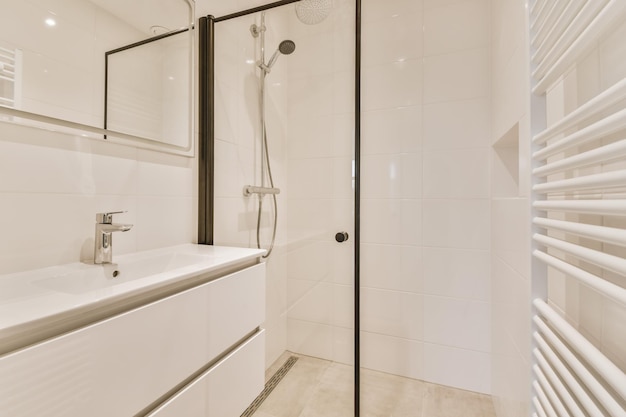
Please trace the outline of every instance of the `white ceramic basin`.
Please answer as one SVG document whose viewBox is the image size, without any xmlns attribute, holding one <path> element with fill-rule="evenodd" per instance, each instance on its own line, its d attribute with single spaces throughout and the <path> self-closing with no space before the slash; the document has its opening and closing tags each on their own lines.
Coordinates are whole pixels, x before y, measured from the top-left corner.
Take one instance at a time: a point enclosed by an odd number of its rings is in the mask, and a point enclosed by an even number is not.
<svg viewBox="0 0 626 417">
<path fill-rule="evenodd" d="M 177 252 L 156 255 L 139 259 L 132 259 L 117 263 L 97 265 L 88 265 L 76 271 L 69 271 L 49 278 L 33 281 L 34 285 L 51 290 L 71 294 L 81 294 L 113 287 L 139 279 L 203 263 L 210 260 L 209 256 L 178 253 Z"/>
<path fill-rule="evenodd" d="M 116 256 L 114 264 L 97 265 L 84 263 L 72 263 L 0 276 L 0 355 L 102 319 L 111 315 L 142 304 L 158 293 L 160 298 L 169 291 L 177 291 L 189 285 L 195 285 L 221 276 L 233 266 L 256 262 L 265 251 L 256 249 L 234 248 L 205 245 L 185 244 L 164 248 Z"/>
</svg>

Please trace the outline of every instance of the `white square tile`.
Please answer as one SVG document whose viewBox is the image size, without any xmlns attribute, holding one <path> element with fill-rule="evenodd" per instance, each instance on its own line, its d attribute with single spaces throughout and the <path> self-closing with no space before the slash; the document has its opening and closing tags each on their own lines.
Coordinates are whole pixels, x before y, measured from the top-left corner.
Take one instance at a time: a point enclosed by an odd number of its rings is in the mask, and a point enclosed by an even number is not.
<svg viewBox="0 0 626 417">
<path fill-rule="evenodd" d="M 0 273 L 6 273 L 40 268 L 74 262 L 89 258 L 93 259 L 93 247 L 95 216 L 96 210 L 92 197 L 68 194 L 24 193 L 3 193 L 0 208 L 0 224 L 4 237 L 0 243 Z M 30 227 L 23 227 L 26 220 Z M 132 234 L 129 238 L 134 241 Z"/>
<path fill-rule="evenodd" d="M 214 202 L 214 213 L 215 219 L 220 219 L 214 223 L 214 243 L 217 245 L 249 247 L 256 247 L 256 233 L 257 211 L 256 199 L 246 199 L 242 196 L 237 198 L 216 198 Z M 262 225 L 266 225 L 264 221 L 268 219 L 267 217 L 262 217 Z"/>
<path fill-rule="evenodd" d="M 333 49 L 333 71 L 352 71 L 355 67 L 355 56 L 354 52 L 355 38 L 355 19 L 353 18 L 355 14 L 355 3 L 350 1 L 348 5 L 352 7 L 351 14 L 341 18 L 341 23 L 336 23 L 333 29 L 333 37 L 332 41 Z"/>
<path fill-rule="evenodd" d="M 321 115 L 329 115 L 333 114 L 333 106 L 335 94 L 334 87 L 333 74 L 326 74 L 293 79 L 289 79 L 288 100 L 289 105 L 288 112 L 288 116 L 290 120 L 299 119 Z"/>
<path fill-rule="evenodd" d="M 528 199 L 524 198 L 518 199 L 494 199 L 491 204 L 492 246 L 494 253 L 508 264 L 526 279 L 530 280 L 530 246 L 528 242 L 530 241 L 530 208 Z"/>
<path fill-rule="evenodd" d="M 424 296 L 424 342 L 483 352 L 489 352 L 491 348 L 490 332 L 491 328 L 491 310 L 488 302 L 476 301 L 434 296 Z"/>
<path fill-rule="evenodd" d="M 420 341 L 415 341 L 362 331 L 361 334 L 361 366 L 365 368 L 398 375 L 416 379 L 423 379 L 425 366 L 423 356 L 423 345 Z"/>
<path fill-rule="evenodd" d="M 137 197 L 137 215 L 138 223 L 135 227 L 137 235 L 137 244 L 138 250 L 143 250 L 194 242 L 196 229 L 196 220 L 193 215 L 193 199 L 189 197 Z"/>
<path fill-rule="evenodd" d="M 363 112 L 361 116 L 361 120 L 363 126 L 361 134 L 362 150 L 362 155 L 401 153 L 414 153 L 420 150 L 422 146 L 422 106 L 416 106 L 385 109 Z M 429 121 L 424 120 L 424 127 Z"/>
<path fill-rule="evenodd" d="M 7 192 L 71 193 L 80 193 L 93 194 L 95 190 L 94 178 L 89 155 L 69 150 L 43 147 L 17 142 L 0 141 L 0 190 Z"/>
<path fill-rule="evenodd" d="M 419 200 L 370 199 L 361 201 L 362 216 L 361 231 L 361 240 L 365 243 L 420 245 L 422 241 L 422 202 Z"/>
<path fill-rule="evenodd" d="M 331 73 L 333 70 L 333 63 L 334 49 L 329 46 L 333 45 L 333 32 L 321 32 L 311 36 L 299 36 L 294 39 L 296 43 L 296 48 L 293 54 L 285 56 L 279 56 L 276 66 L 281 65 L 288 65 L 288 74 L 289 78 L 298 78 Z"/>
<path fill-rule="evenodd" d="M 361 247 L 360 257 L 361 263 L 361 285 L 365 287 L 419 293 L 421 292 L 423 284 L 422 266 L 429 261 L 422 256 L 422 248 L 415 246 L 408 246 L 369 244 L 363 243 Z"/>
<path fill-rule="evenodd" d="M 330 281 L 331 265 L 328 261 L 331 257 L 333 248 L 331 242 L 323 241 L 312 241 L 286 253 L 286 273 L 289 279 L 303 280 L 316 282 L 325 281 Z M 321 263 L 320 260 L 326 260 Z"/>
<path fill-rule="evenodd" d="M 332 78 L 333 99 L 332 106 L 334 114 L 343 114 L 354 113 L 355 109 L 355 76 L 353 68 L 343 71 L 334 72 Z"/>
<path fill-rule="evenodd" d="M 424 6 L 423 6 L 425 11 L 426 11 L 455 4 L 464 2 L 469 0 L 423 0 Z"/>
<path fill-rule="evenodd" d="M 369 22 L 377 21 L 384 18 L 392 18 L 397 15 L 404 14 L 421 14 L 423 7 L 423 0 L 388 0 L 384 1 L 376 0 L 364 0 L 362 6 L 362 18 L 364 23 L 370 24 Z"/>
<path fill-rule="evenodd" d="M 354 329 L 349 328 L 333 327 L 333 339 L 334 343 L 333 352 L 333 361 L 349 365 L 354 365 Z"/>
<path fill-rule="evenodd" d="M 486 250 L 474 250 L 427 248 L 423 248 L 423 290 L 425 294 L 489 302 L 491 298 L 490 252 Z"/>
<path fill-rule="evenodd" d="M 333 127 L 331 147 L 331 155 L 335 157 L 349 157 L 353 159 L 355 154 L 355 134 L 354 136 L 355 119 L 354 112 L 342 114 L 335 114 L 333 117 Z"/>
<path fill-rule="evenodd" d="M 375 23 L 363 25 L 362 34 L 363 49 L 362 54 L 362 64 L 364 68 L 386 63 L 403 61 L 421 58 L 423 54 L 423 42 L 424 32 L 421 24 L 422 18 L 421 13 L 403 13 L 394 15 L 392 17 L 379 19 Z"/>
<path fill-rule="evenodd" d="M 294 199 L 313 198 L 331 198 L 333 190 L 333 169 L 334 161 L 330 158 L 310 158 L 306 159 L 298 159 L 290 160 L 288 164 L 287 184 L 289 191 L 289 197 Z"/>
<path fill-rule="evenodd" d="M 490 39 L 490 2 L 485 0 L 459 2 L 445 6 L 429 9 L 424 12 L 424 52 L 425 56 L 437 55 L 488 46 Z"/>
<path fill-rule="evenodd" d="M 418 105 L 422 103 L 422 77 L 423 69 L 421 60 L 408 60 L 406 61 L 380 65 L 363 69 L 362 76 L 362 107 L 364 111 L 379 109 Z"/>
<path fill-rule="evenodd" d="M 519 352 L 530 352 L 530 318 L 531 293 L 530 283 L 524 279 L 498 257 L 494 256 L 492 260 L 493 306 L 493 317 L 505 327 L 508 336 Z"/>
<path fill-rule="evenodd" d="M 138 194 L 145 196 L 172 196 L 191 197 L 195 192 L 193 187 L 194 183 L 193 171 L 190 166 L 185 166 L 190 161 L 182 161 L 185 165 L 179 166 L 162 163 L 157 163 L 140 161 L 138 164 Z"/>
<path fill-rule="evenodd" d="M 486 200 L 423 200 L 423 216 L 425 220 L 423 226 L 424 246 L 472 249 L 489 249 L 490 234 L 489 230 L 490 216 L 489 210 L 490 202 Z"/>
<path fill-rule="evenodd" d="M 333 326 L 340 327 L 346 329 L 350 329 L 354 327 L 354 289 L 352 285 L 333 285 Z"/>
<path fill-rule="evenodd" d="M 423 194 L 424 198 L 456 198 L 460 199 L 479 198 L 489 198 L 489 158 L 488 149 L 483 149 L 474 149 L 442 151 L 425 152 L 423 174 L 424 187 Z"/>
<path fill-rule="evenodd" d="M 354 158 L 350 157 L 344 157 L 340 158 L 333 158 L 332 161 L 333 166 L 332 175 L 332 196 L 336 199 L 353 200 L 355 195 L 354 186 L 355 177 L 354 174 Z"/>
<path fill-rule="evenodd" d="M 287 315 L 289 319 L 301 320 L 311 322 L 329 325 L 333 325 L 333 285 L 319 282 L 312 285 L 310 282 L 300 283 L 295 280 L 289 280 L 289 287 L 303 285 L 307 287 L 306 291 L 302 291 L 299 298 L 290 300 L 289 309 Z"/>
<path fill-rule="evenodd" d="M 290 158 L 308 158 L 327 157 L 331 156 L 333 147 L 334 132 L 333 115 L 326 114 L 322 115 L 310 115 L 300 114 L 298 118 L 290 119 L 288 123 L 288 140 L 286 144 Z"/>
<path fill-rule="evenodd" d="M 333 330 L 332 326 L 325 325 L 298 320 L 292 319 L 287 319 L 287 347 L 289 351 L 332 361 L 334 344 L 333 341 Z"/>
<path fill-rule="evenodd" d="M 473 148 L 488 146 L 490 136 L 490 104 L 487 98 L 474 99 L 427 104 L 423 107 L 424 133 L 423 139 L 424 149 L 432 150 L 439 149 L 444 150 Z"/>
<path fill-rule="evenodd" d="M 424 370 L 423 374 L 425 380 L 439 384 L 482 393 L 489 394 L 491 390 L 491 385 L 490 381 L 491 373 L 491 366 L 490 355 L 486 353 L 467 350 L 444 346 L 425 343 L 423 347 L 424 355 Z"/>
<path fill-rule="evenodd" d="M 530 79 L 529 71 L 526 67 L 527 58 L 525 47 L 519 47 L 513 51 L 509 60 L 501 67 L 494 67 L 492 73 L 492 95 L 493 99 L 492 114 L 494 128 L 493 133 L 494 140 L 498 139 L 521 119 L 529 107 L 529 96 L 527 92 L 530 89 L 528 80 Z"/>
<path fill-rule="evenodd" d="M 406 154 L 396 155 L 367 155 L 362 157 L 361 173 L 362 185 L 362 198 L 395 198 L 416 199 L 421 197 L 422 191 L 422 153 Z"/>
<path fill-rule="evenodd" d="M 252 185 L 254 177 L 252 170 L 252 164 L 246 168 L 243 163 L 239 163 L 238 152 L 239 148 L 233 143 L 217 139 L 214 146 L 215 157 L 214 161 L 215 165 L 214 186 L 214 194 L 216 198 L 225 197 L 235 198 L 242 195 L 244 185 Z M 249 174 L 246 179 L 249 181 L 244 180 L 240 174 L 241 170 L 248 168 Z"/>
<path fill-rule="evenodd" d="M 288 230 L 293 231 L 309 231 L 317 233 L 322 233 L 326 236 L 332 232 L 334 202 L 330 200 L 310 199 L 288 199 L 286 209 L 289 214 L 287 221 Z"/>
<path fill-rule="evenodd" d="M 361 295 L 361 327 L 364 331 L 415 340 L 421 340 L 423 336 L 423 295 L 417 294 L 369 288 L 361 288 Z"/>
<path fill-rule="evenodd" d="M 423 70 L 424 78 L 424 104 L 483 97 L 489 96 L 490 90 L 490 67 L 489 52 L 485 47 L 471 50 L 448 54 L 428 57 L 424 59 L 424 66 Z"/>
</svg>

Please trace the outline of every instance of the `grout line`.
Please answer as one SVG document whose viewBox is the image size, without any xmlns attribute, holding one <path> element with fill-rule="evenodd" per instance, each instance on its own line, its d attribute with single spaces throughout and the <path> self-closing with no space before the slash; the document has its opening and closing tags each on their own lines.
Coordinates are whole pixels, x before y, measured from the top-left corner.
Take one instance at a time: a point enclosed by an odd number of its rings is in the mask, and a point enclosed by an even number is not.
<svg viewBox="0 0 626 417">
<path fill-rule="evenodd" d="M 287 360 L 274 374 L 266 383 L 263 390 L 255 399 L 247 409 L 242 413 L 241 417 L 251 417 L 268 397 L 274 389 L 282 380 L 297 361 L 298 357 L 294 356 L 290 356 Z"/>
</svg>

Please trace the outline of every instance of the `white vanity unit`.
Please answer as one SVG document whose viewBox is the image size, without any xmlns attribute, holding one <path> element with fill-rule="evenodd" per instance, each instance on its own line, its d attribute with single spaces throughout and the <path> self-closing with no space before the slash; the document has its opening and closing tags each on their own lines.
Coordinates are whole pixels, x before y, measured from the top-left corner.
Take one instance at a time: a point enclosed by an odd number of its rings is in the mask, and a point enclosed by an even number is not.
<svg viewBox="0 0 626 417">
<path fill-rule="evenodd" d="M 260 328 L 265 313 L 265 264 L 260 263 L 261 250 L 194 245 L 183 245 L 170 248 L 119 256 L 109 265 L 74 264 L 0 277 L 0 417 L 127 417 L 135 416 L 170 417 L 238 417 L 262 390 L 264 383 L 264 331 Z"/>
</svg>

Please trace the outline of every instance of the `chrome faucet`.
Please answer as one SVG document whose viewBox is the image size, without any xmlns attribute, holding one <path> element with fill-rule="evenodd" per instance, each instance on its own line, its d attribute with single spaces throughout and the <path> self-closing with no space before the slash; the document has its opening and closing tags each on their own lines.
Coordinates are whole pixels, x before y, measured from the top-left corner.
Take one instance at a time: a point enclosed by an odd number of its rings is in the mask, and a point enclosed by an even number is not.
<svg viewBox="0 0 626 417">
<path fill-rule="evenodd" d="M 126 212 L 124 211 L 118 211 L 120 212 L 98 213 L 96 215 L 95 237 L 94 254 L 94 264 L 112 263 L 112 233 L 118 231 L 125 232 L 130 230 L 134 226 L 131 224 L 116 224 L 112 223 L 112 215 Z"/>
</svg>

